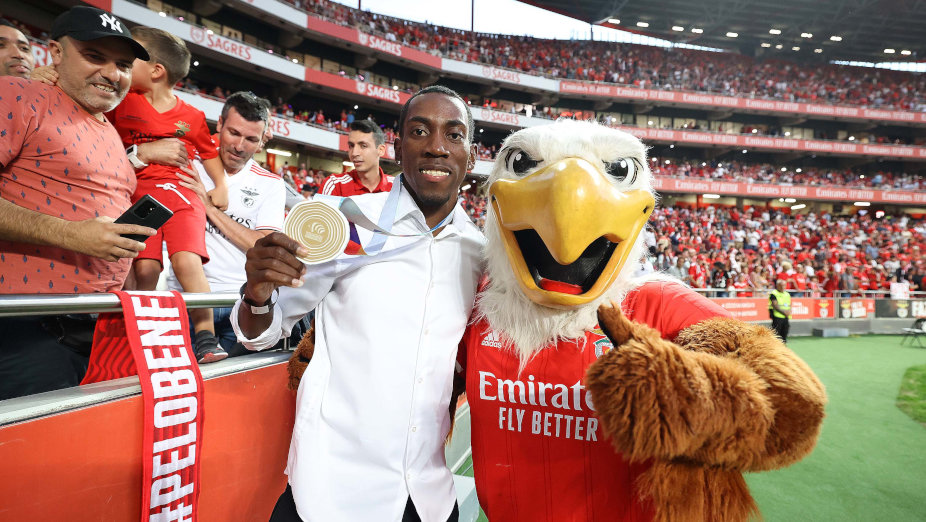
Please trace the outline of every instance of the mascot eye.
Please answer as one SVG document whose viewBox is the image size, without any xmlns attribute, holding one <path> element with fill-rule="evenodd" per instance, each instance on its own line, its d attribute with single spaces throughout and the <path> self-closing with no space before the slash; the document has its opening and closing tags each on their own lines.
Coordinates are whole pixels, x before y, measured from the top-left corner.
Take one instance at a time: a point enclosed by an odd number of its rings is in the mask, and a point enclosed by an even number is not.
<svg viewBox="0 0 926 522">
<path fill-rule="evenodd" d="M 518 149 L 512 149 L 508 154 L 506 158 L 506 165 L 509 170 L 517 174 L 522 175 L 535 168 L 540 162 L 540 161 L 532 159 L 525 151 Z"/>
<path fill-rule="evenodd" d="M 620 181 L 629 180 L 629 184 L 633 184 L 636 180 L 639 167 L 637 161 L 632 158 L 621 158 L 611 162 L 605 162 L 605 167 L 608 174 Z"/>
</svg>

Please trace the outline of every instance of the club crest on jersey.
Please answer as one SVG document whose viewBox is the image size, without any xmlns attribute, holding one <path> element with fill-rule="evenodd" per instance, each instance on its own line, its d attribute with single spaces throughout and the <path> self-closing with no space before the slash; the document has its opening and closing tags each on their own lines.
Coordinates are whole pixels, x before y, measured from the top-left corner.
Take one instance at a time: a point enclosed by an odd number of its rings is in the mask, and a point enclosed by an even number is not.
<svg viewBox="0 0 926 522">
<path fill-rule="evenodd" d="M 600 327 L 596 326 L 589 335 L 595 340 L 593 341 L 596 358 L 600 358 L 605 353 L 613 348 L 613 344 Z"/>
<path fill-rule="evenodd" d="M 183 121 L 179 121 L 175 123 L 176 130 L 174 135 L 177 137 L 182 137 L 190 132 L 191 128 L 190 124 Z"/>
<path fill-rule="evenodd" d="M 485 336 L 481 342 L 481 346 L 486 347 L 497 348 L 495 349 L 501 348 L 502 344 L 500 340 L 499 334 L 494 330 L 490 330 Z"/>
<path fill-rule="evenodd" d="M 243 205 L 249 208 L 255 204 L 256 198 L 259 194 L 255 191 L 251 189 L 245 188 L 241 189 L 242 195 L 241 200 Z"/>
</svg>

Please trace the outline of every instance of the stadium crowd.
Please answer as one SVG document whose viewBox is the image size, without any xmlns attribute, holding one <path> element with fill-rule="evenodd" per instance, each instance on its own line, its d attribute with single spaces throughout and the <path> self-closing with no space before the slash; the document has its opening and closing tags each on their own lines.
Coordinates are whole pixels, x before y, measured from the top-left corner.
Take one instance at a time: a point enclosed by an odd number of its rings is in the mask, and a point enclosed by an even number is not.
<svg viewBox="0 0 926 522">
<path fill-rule="evenodd" d="M 856 172 L 849 169 L 799 168 L 776 167 L 770 164 L 751 164 L 737 161 L 717 162 L 678 161 L 653 157 L 651 169 L 656 176 L 690 179 L 698 179 L 752 183 L 769 183 L 789 185 L 833 186 L 857 188 L 891 189 L 910 190 L 914 191 L 926 189 L 926 183 L 921 176 L 907 173 L 896 173 L 888 171 L 877 171 L 868 174 Z"/>
<path fill-rule="evenodd" d="M 407 21 L 355 9 L 327 0 L 286 0 L 295 6 L 339 24 L 353 26 L 405 45 L 460 60 L 487 64 L 550 77 L 634 85 L 642 88 L 701 91 L 734 96 L 762 97 L 800 102 L 850 105 L 920 111 L 926 110 L 926 76 L 902 72 L 835 65 L 812 66 L 779 59 L 757 59 L 738 54 L 593 41 L 551 40 L 527 37 L 486 34 Z"/>
</svg>

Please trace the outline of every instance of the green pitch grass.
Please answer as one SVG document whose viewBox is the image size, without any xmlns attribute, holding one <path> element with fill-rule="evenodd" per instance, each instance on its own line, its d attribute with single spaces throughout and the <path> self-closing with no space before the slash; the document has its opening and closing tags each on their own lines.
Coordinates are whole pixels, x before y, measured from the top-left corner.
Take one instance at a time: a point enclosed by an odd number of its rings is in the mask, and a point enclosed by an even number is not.
<svg viewBox="0 0 926 522">
<path fill-rule="evenodd" d="M 926 428 L 903 413 L 896 405 L 902 380 L 909 368 L 926 364 L 926 349 L 899 346 L 900 336 L 863 336 L 837 339 L 793 338 L 788 345 L 810 365 L 826 387 L 829 398 L 823 429 L 817 447 L 809 457 L 787 469 L 746 475 L 746 479 L 766 522 L 926 522 Z M 462 468 L 472 477 L 471 461 Z"/>
<path fill-rule="evenodd" d="M 810 365 L 826 387 L 829 398 L 823 429 L 817 447 L 811 455 L 798 464 L 782 470 L 747 475 L 747 481 L 766 521 L 821 521 L 910 522 L 926 520 L 926 429 L 899 410 L 896 404 L 903 377 L 908 368 L 926 363 L 926 350 L 899 345 L 900 336 L 864 336 L 834 339 L 794 338 L 788 345 Z"/>
</svg>

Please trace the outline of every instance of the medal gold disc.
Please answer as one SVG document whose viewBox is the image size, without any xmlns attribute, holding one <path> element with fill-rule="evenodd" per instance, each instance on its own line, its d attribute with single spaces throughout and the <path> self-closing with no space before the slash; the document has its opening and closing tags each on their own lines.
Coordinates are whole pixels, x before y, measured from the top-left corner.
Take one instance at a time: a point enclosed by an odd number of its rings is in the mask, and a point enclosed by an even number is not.
<svg viewBox="0 0 926 522">
<path fill-rule="evenodd" d="M 346 217 L 338 210 L 333 207 L 318 201 L 305 201 L 293 207 L 284 222 L 284 233 L 304 246 L 309 252 L 306 256 L 298 258 L 306 264 L 316 264 L 325 262 L 335 258 L 344 251 L 349 239 L 349 226 Z"/>
</svg>

